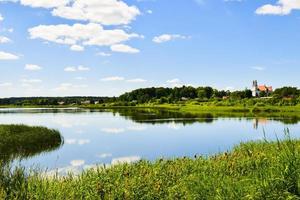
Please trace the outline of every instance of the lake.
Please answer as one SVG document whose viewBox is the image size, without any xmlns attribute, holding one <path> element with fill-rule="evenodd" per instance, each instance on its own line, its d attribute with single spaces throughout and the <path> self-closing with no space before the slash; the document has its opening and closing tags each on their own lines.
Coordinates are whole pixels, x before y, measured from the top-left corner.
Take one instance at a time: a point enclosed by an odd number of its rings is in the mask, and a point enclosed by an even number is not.
<svg viewBox="0 0 300 200">
<path fill-rule="evenodd" d="M 32 167 L 39 168 L 43 170 L 47 169 L 50 172 L 57 171 L 62 174 L 72 171 L 76 173 L 99 164 L 109 165 L 122 162 L 132 162 L 140 159 L 155 160 L 161 158 L 173 158 L 186 156 L 193 157 L 196 155 L 210 155 L 232 149 L 233 147 L 241 142 L 264 139 L 264 132 L 267 139 L 273 140 L 284 137 L 283 130 L 289 127 L 292 137 L 300 137 L 300 127 L 298 118 L 282 117 L 235 117 L 217 116 L 209 113 L 200 115 L 183 114 L 161 110 L 140 110 L 136 109 L 126 110 L 101 110 L 97 111 L 93 110 L 77 109 L 0 109 L 0 124 L 19 124 L 43 126 L 59 130 L 64 138 L 64 144 L 58 149 L 51 152 L 43 153 L 28 159 L 16 162 L 28 167 Z"/>
</svg>

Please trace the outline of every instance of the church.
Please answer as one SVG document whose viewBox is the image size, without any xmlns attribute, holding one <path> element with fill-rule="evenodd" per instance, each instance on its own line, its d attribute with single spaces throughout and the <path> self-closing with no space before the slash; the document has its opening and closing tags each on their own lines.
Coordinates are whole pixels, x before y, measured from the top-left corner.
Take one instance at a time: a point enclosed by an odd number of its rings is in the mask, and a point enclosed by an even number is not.
<svg viewBox="0 0 300 200">
<path fill-rule="evenodd" d="M 271 93 L 273 92 L 273 87 L 271 86 L 262 85 L 258 85 L 258 84 L 257 80 L 254 80 L 252 86 L 252 96 L 255 97 L 259 97 L 261 92 L 265 92 L 267 95 L 267 96 Z"/>
</svg>

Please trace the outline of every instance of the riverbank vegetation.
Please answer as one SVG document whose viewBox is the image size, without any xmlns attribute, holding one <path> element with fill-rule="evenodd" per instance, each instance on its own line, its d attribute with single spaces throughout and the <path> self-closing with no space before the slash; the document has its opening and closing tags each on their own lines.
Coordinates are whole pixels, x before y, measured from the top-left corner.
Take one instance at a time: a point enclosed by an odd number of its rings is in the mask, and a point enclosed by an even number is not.
<svg viewBox="0 0 300 200">
<path fill-rule="evenodd" d="M 55 130 L 44 128 L 46 127 L 34 127 L 22 125 L 0 125 L 0 162 L 4 163 L 8 163 L 15 159 L 25 159 L 31 157 L 40 153 L 45 152 L 52 151 L 60 147 L 63 143 L 63 139 L 59 132 Z"/>
<path fill-rule="evenodd" d="M 232 151 L 208 157 L 195 156 L 194 158 L 181 158 L 170 160 L 159 159 L 155 162 L 151 162 L 143 160 L 136 163 L 111 166 L 104 167 L 100 167 L 86 171 L 79 176 L 69 175 L 65 177 L 45 177 L 44 173 L 39 173 L 35 172 L 27 173 L 22 169 L 12 171 L 2 170 L 2 174 L 6 175 L 0 177 L 0 197 L 7 199 L 299 199 L 300 197 L 300 142 L 289 138 L 288 133 L 286 139 L 282 141 L 271 142 L 265 141 L 248 142 L 235 147 Z"/>
</svg>

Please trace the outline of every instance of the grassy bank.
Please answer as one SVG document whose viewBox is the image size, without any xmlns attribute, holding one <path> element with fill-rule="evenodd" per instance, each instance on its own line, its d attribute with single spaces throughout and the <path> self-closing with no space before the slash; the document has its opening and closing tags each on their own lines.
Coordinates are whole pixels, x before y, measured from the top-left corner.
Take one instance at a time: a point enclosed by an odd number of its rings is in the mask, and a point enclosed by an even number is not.
<svg viewBox="0 0 300 200">
<path fill-rule="evenodd" d="M 206 158 L 202 157 L 188 158 L 180 158 L 172 160 L 159 160 L 155 162 L 142 161 L 132 164 L 126 164 L 103 168 L 103 167 L 87 171 L 78 176 L 74 176 L 45 178 L 42 174 L 36 173 L 25 176 L 23 170 L 18 170 L 13 173 L 5 173 L 9 180 L 0 186 L 0 197 L 11 199 L 15 198 L 18 199 L 300 199 L 300 190 L 299 186 L 300 180 L 300 142 L 288 138 L 283 141 L 273 142 L 262 141 L 258 142 L 251 142 L 239 145 L 230 152 L 217 155 Z"/>
<path fill-rule="evenodd" d="M 251 113 L 255 114 L 262 113 L 287 113 L 300 114 L 300 104 L 296 105 L 281 105 L 283 106 L 275 105 L 270 105 L 262 103 L 258 103 L 254 105 L 249 105 L 240 103 L 232 104 L 227 103 L 228 105 L 219 104 L 214 102 L 205 102 L 201 103 L 194 101 L 189 101 L 185 102 L 171 104 L 169 103 L 160 104 L 154 103 L 150 103 L 131 105 L 124 105 L 121 103 L 112 103 L 100 104 L 94 105 L 96 104 L 78 105 L 59 105 L 61 106 L 53 105 L 44 105 L 40 106 L 34 105 L 19 106 L 13 105 L 5 105 L 0 106 L 0 108 L 50 108 L 48 109 L 56 108 L 58 109 L 63 108 L 67 108 L 74 107 L 88 109 L 125 109 L 129 108 L 142 109 L 164 109 L 183 112 L 196 114 L 199 113 L 206 113 L 210 112 L 219 113 Z"/>
<path fill-rule="evenodd" d="M 232 106 L 218 106 L 204 103 L 199 105 L 191 103 L 183 103 L 181 104 L 139 104 L 135 106 L 119 106 L 109 104 L 97 105 L 90 105 L 80 106 L 81 108 L 92 109 L 129 109 L 127 108 L 134 109 L 164 109 L 172 111 L 177 111 L 183 113 L 199 114 L 206 113 L 212 113 L 245 114 L 271 114 L 269 113 L 276 114 L 280 113 L 285 114 L 289 114 L 300 115 L 300 105 L 294 106 L 262 106 L 264 105 L 256 106 L 242 106 L 238 105 Z"/>
<path fill-rule="evenodd" d="M 19 158 L 23 159 L 46 151 L 51 151 L 62 146 L 63 140 L 59 132 L 55 130 L 49 129 L 42 127 L 33 127 L 22 125 L 0 125 L 0 161 L 7 163 L 14 159 Z"/>
</svg>

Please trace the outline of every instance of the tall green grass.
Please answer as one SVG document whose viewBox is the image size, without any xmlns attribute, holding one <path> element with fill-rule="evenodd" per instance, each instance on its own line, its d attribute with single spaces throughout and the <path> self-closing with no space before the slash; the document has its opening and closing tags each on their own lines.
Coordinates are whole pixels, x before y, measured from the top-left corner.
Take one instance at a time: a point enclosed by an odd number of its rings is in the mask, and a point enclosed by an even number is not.
<svg viewBox="0 0 300 200">
<path fill-rule="evenodd" d="M 291 139 L 287 129 L 286 133 L 286 137 L 283 141 L 278 140 L 274 142 L 262 141 L 243 143 L 236 147 L 232 151 L 209 157 L 194 156 L 196 158 L 181 158 L 170 160 L 159 159 L 155 162 L 151 162 L 143 160 L 133 164 L 126 164 L 107 167 L 100 167 L 86 171 L 79 176 L 71 175 L 64 177 L 46 177 L 44 173 L 33 172 L 28 174 L 21 168 L 12 172 L 4 170 L 4 175 L 0 179 L 10 180 L 1 182 L 0 191 L 1 198 L 12 199 L 300 199 L 300 190 L 299 186 L 300 182 L 300 142 L 296 140 Z"/>
<path fill-rule="evenodd" d="M 25 169 L 21 167 L 12 168 L 11 163 L 16 159 L 25 159 L 36 155 L 45 152 L 52 151 L 60 147 L 63 143 L 63 139 L 59 132 L 55 130 L 49 129 L 42 127 L 33 127 L 22 125 L 0 125 L 0 199 L 30 199 L 31 194 L 28 194 L 28 176 Z"/>
<path fill-rule="evenodd" d="M 0 125 L 0 160 L 10 161 L 17 158 L 25 158 L 33 156 L 42 152 L 55 150 L 60 147 L 63 143 L 63 138 L 57 130 L 48 129 L 44 127 L 34 127 L 23 125 Z"/>
</svg>

